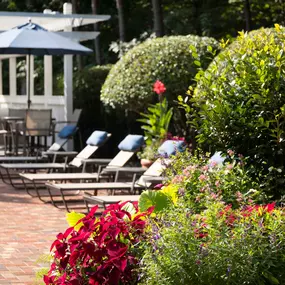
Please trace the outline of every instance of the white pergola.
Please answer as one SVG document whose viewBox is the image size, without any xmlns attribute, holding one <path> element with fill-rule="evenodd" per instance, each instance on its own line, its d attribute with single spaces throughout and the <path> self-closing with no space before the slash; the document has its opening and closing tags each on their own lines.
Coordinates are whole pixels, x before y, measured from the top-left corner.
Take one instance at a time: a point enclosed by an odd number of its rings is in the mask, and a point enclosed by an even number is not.
<svg viewBox="0 0 285 285">
<path fill-rule="evenodd" d="M 42 13 L 8 12 L 0 12 L 1 31 L 8 30 L 16 26 L 26 23 L 29 19 L 38 24 L 51 31 L 57 32 L 64 36 L 76 41 L 84 41 L 94 39 L 99 35 L 99 32 L 80 32 L 72 31 L 72 28 L 92 24 L 110 19 L 110 15 L 92 15 L 72 14 L 72 3 L 65 3 L 63 7 L 63 14 L 46 10 Z M 53 116 L 58 120 L 72 120 L 73 108 L 73 55 L 64 55 L 64 94 L 53 94 L 53 85 L 52 56 L 44 56 L 44 94 L 34 94 L 34 58 L 31 56 L 30 92 L 31 96 L 32 108 L 51 108 L 53 111 Z M 27 96 L 20 96 L 17 93 L 17 58 L 24 55 L 0 55 L 0 108 L 2 109 L 11 107 L 16 108 L 27 108 Z M 9 94 L 3 94 L 2 60 L 9 60 Z M 55 95 L 65 95 L 63 96 L 53 96 Z"/>
</svg>

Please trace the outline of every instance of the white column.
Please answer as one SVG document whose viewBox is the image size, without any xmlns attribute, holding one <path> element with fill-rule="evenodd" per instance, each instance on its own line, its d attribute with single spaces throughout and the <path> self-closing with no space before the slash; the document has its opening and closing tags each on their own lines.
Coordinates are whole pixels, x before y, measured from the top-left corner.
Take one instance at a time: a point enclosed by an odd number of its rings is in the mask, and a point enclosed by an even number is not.
<svg viewBox="0 0 285 285">
<path fill-rule="evenodd" d="M 47 108 L 48 104 L 48 97 L 52 96 L 53 92 L 53 77 L 52 56 L 44 56 L 44 96 L 45 108 Z"/>
<path fill-rule="evenodd" d="M 2 60 L 0 60 L 0 95 L 3 95 L 3 80 L 2 75 L 3 77 L 2 68 Z"/>
<path fill-rule="evenodd" d="M 32 55 L 30 55 L 30 79 L 29 77 L 30 83 L 30 96 L 32 97 L 30 97 L 32 101 L 33 101 L 32 99 L 34 95 L 34 56 Z"/>
<path fill-rule="evenodd" d="M 73 56 L 71 55 L 65 55 L 64 58 L 64 86 L 65 108 L 65 120 L 69 121 L 72 117 L 73 111 Z M 70 3 L 64 3 L 63 8 L 63 14 L 72 14 L 72 4 Z M 69 140 L 67 147 L 69 151 L 73 149 L 73 141 Z M 72 26 L 70 25 L 69 27 L 65 28 L 65 31 L 72 31 Z"/>
<path fill-rule="evenodd" d="M 16 70 L 16 57 L 12 57 L 14 58 L 9 58 L 9 95 L 12 96 L 16 96 L 17 91 L 17 87 Z"/>
</svg>

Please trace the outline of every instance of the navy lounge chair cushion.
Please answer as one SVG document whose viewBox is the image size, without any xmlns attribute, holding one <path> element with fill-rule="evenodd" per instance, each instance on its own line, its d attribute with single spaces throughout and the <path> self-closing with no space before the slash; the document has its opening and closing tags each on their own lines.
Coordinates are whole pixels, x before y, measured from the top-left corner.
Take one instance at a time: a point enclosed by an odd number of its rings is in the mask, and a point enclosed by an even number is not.
<svg viewBox="0 0 285 285">
<path fill-rule="evenodd" d="M 161 155 L 168 157 L 172 155 L 175 155 L 177 151 L 182 152 L 185 150 L 185 143 L 184 141 L 166 140 L 158 149 L 158 153 Z"/>
<path fill-rule="evenodd" d="M 103 144 L 106 140 L 108 135 L 108 133 L 104 131 L 94 131 L 88 139 L 87 138 L 86 144 L 90 145 L 99 146 Z"/>
<path fill-rule="evenodd" d="M 141 135 L 128 135 L 118 146 L 118 147 L 120 150 L 129 151 L 137 151 L 144 143 L 144 137 Z"/>
<path fill-rule="evenodd" d="M 66 125 L 66 126 L 62 128 L 60 132 L 58 133 L 58 137 L 64 139 L 66 139 L 74 135 L 77 129 L 76 125 Z"/>
</svg>

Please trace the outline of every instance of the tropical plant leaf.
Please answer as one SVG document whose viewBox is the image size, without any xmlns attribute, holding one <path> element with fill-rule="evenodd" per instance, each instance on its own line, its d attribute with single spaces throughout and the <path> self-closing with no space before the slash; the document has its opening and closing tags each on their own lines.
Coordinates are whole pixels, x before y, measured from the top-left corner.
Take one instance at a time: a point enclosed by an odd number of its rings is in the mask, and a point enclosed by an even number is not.
<svg viewBox="0 0 285 285">
<path fill-rule="evenodd" d="M 173 203 L 176 204 L 178 199 L 178 190 L 179 186 L 177 185 L 171 184 L 167 186 L 160 190 L 160 192 L 168 196 Z"/>
<path fill-rule="evenodd" d="M 139 199 L 138 205 L 141 212 L 143 212 L 149 209 L 150 207 L 155 206 L 154 211 L 154 213 L 157 213 L 168 207 L 170 203 L 170 200 L 168 196 L 160 191 L 151 190 L 147 190 L 142 193 Z"/>
</svg>

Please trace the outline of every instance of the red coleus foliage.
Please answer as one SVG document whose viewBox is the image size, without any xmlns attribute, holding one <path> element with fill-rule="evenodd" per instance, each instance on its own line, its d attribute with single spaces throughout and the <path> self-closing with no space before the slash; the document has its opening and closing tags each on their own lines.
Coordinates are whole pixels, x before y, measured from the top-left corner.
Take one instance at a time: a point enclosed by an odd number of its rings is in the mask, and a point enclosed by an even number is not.
<svg viewBox="0 0 285 285">
<path fill-rule="evenodd" d="M 166 89 L 165 85 L 160 81 L 158 80 L 154 83 L 153 90 L 153 91 L 157 93 L 159 95 L 163 94 L 166 90 Z"/>
<path fill-rule="evenodd" d="M 77 224 L 82 223 L 81 228 L 77 231 L 72 227 L 68 229 L 63 233 L 58 234 L 56 239 L 50 247 L 54 254 L 54 261 L 51 265 L 49 272 L 44 278 L 45 284 L 64 285 L 83 285 L 87 284 L 94 285 L 105 285 L 125 284 L 134 279 L 133 270 L 138 266 L 138 261 L 134 253 L 135 249 L 140 242 L 144 240 L 144 232 L 146 225 L 146 217 L 151 213 L 152 209 L 150 209 L 146 212 L 140 214 L 138 211 L 137 203 L 133 203 L 136 214 L 132 216 L 124 207 L 127 202 L 111 205 L 105 210 L 100 218 L 96 218 L 95 215 L 98 207 L 94 207 L 87 216 L 80 220 Z"/>
</svg>

